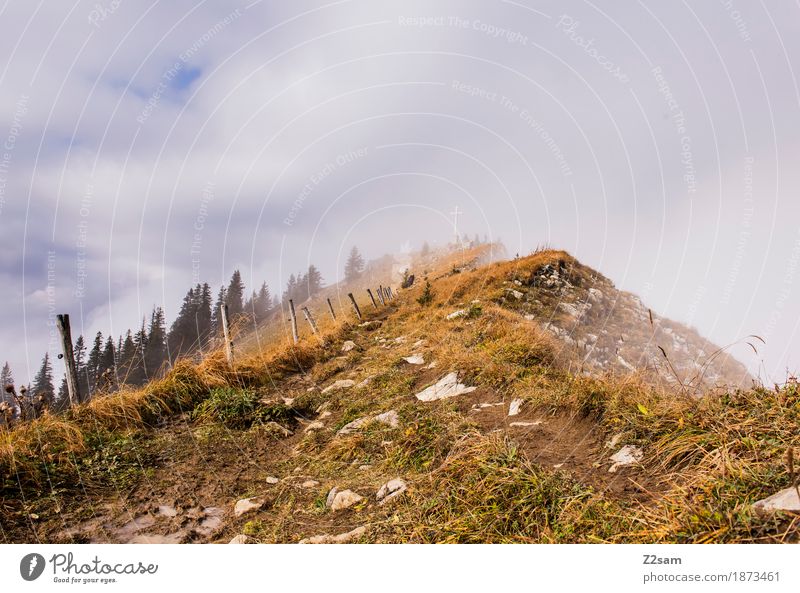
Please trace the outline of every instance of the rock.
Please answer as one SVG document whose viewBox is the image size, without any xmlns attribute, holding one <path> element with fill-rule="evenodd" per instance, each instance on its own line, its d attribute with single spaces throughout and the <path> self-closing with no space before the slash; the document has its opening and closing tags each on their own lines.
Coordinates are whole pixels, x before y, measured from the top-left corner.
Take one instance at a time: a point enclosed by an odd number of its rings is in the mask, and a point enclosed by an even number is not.
<svg viewBox="0 0 800 593">
<path fill-rule="evenodd" d="M 375 416 L 365 417 L 357 419 L 343 426 L 336 434 L 340 436 L 350 434 L 357 431 L 370 422 L 375 421 L 388 425 L 393 428 L 397 428 L 399 425 L 399 416 L 395 410 L 391 410 Z"/>
<path fill-rule="evenodd" d="M 171 518 L 177 516 L 177 511 L 174 507 L 167 505 L 159 505 L 158 508 L 158 514 L 162 516 Z"/>
<path fill-rule="evenodd" d="M 264 503 L 263 499 L 256 497 L 252 498 L 242 499 L 235 504 L 234 511 L 234 515 L 238 517 L 261 508 Z"/>
<path fill-rule="evenodd" d="M 513 289 L 507 289 L 507 292 L 511 294 L 516 300 L 519 300 L 523 298 L 524 294 L 524 293 L 521 292 Z"/>
<path fill-rule="evenodd" d="M 619 467 L 622 467 L 637 463 L 643 458 L 643 452 L 638 447 L 631 445 L 626 445 L 609 458 L 614 464 L 609 468 L 609 472 L 613 473 L 617 471 Z"/>
<path fill-rule="evenodd" d="M 269 484 L 273 485 L 278 483 L 281 481 L 276 477 L 272 476 L 268 476 L 265 481 Z"/>
<path fill-rule="evenodd" d="M 319 419 L 325 419 L 331 416 L 332 416 L 332 412 L 328 410 L 324 410 L 319 416 Z"/>
<path fill-rule="evenodd" d="M 355 386 L 358 388 L 363 388 L 367 386 L 370 382 L 372 378 L 373 377 L 366 377 L 366 378 Z"/>
<path fill-rule="evenodd" d="M 324 394 L 334 390 L 341 389 L 349 388 L 355 385 L 355 381 L 348 379 L 338 380 L 321 391 Z"/>
<path fill-rule="evenodd" d="M 372 465 L 367 464 L 363 464 L 358 467 L 359 472 L 360 471 L 366 471 L 370 469 L 371 469 Z"/>
<path fill-rule="evenodd" d="M 508 425 L 511 427 L 528 427 L 537 426 L 543 423 L 541 422 L 543 421 L 536 421 L 530 422 L 518 421 L 516 422 L 512 422 Z"/>
<path fill-rule="evenodd" d="M 596 303 L 602 301 L 604 297 L 603 293 L 599 290 L 595 288 L 589 288 L 589 300 Z"/>
<path fill-rule="evenodd" d="M 304 432 L 308 433 L 311 432 L 322 430 L 325 428 L 325 423 L 319 421 L 312 422 L 306 427 Z"/>
<path fill-rule="evenodd" d="M 329 508 L 332 506 L 334 500 L 337 493 L 338 493 L 338 489 L 337 487 L 333 487 L 329 492 L 326 499 L 326 507 Z"/>
<path fill-rule="evenodd" d="M 421 401 L 434 401 L 469 393 L 477 389 L 476 387 L 468 387 L 458 382 L 458 372 L 451 372 L 438 381 L 437 383 L 416 394 L 417 399 Z"/>
<path fill-rule="evenodd" d="M 243 534 L 239 534 L 230 540 L 229 544 L 246 544 L 248 543 L 250 539 L 247 535 Z"/>
<path fill-rule="evenodd" d="M 342 348 L 342 352 L 349 352 L 354 349 L 356 348 L 356 344 L 352 341 L 348 340 L 343 343 Z"/>
<path fill-rule="evenodd" d="M 508 416 L 515 416 L 519 414 L 521 407 L 524 403 L 522 399 L 517 398 L 512 400 L 509 407 Z"/>
<path fill-rule="evenodd" d="M 531 321 L 535 319 L 535 316 L 532 314 L 525 314 L 524 317 L 525 320 Z"/>
<path fill-rule="evenodd" d="M 404 344 L 406 341 L 406 337 L 404 336 L 399 336 L 394 339 L 394 342 L 398 344 Z"/>
<path fill-rule="evenodd" d="M 421 339 L 417 341 L 412 345 L 412 348 L 419 348 L 425 345 L 425 343 L 426 343 L 424 339 Z"/>
<path fill-rule="evenodd" d="M 359 328 L 360 327 L 368 331 L 376 330 L 382 326 L 382 322 L 377 320 L 370 321 L 359 324 Z"/>
<path fill-rule="evenodd" d="M 201 521 L 200 525 L 196 528 L 196 532 L 204 536 L 210 535 L 223 525 L 222 517 L 224 513 L 223 509 L 216 507 L 208 507 L 202 510 L 202 514 L 205 518 Z"/>
<path fill-rule="evenodd" d="M 319 535 L 304 539 L 299 542 L 301 544 L 340 544 L 349 542 L 363 536 L 366 532 L 367 529 L 364 525 L 349 532 L 334 536 L 327 534 Z"/>
<path fill-rule="evenodd" d="M 407 483 L 399 477 L 388 482 L 381 486 L 376 495 L 376 498 L 380 505 L 382 505 L 399 496 L 407 490 Z"/>
<path fill-rule="evenodd" d="M 606 442 L 605 446 L 610 449 L 614 449 L 623 437 L 625 433 L 618 433 L 613 435 L 610 440 Z"/>
<path fill-rule="evenodd" d="M 350 490 L 344 490 L 342 491 L 338 491 L 331 497 L 329 493 L 328 501 L 330 501 L 329 508 L 333 511 L 343 510 L 352 506 L 363 500 L 363 497 Z"/>
<path fill-rule="evenodd" d="M 467 311 L 462 309 L 463 310 L 458 310 L 451 313 L 446 316 L 446 320 L 451 320 L 466 316 L 467 315 Z"/>
<path fill-rule="evenodd" d="M 314 488 L 320 485 L 319 481 L 313 480 L 305 480 L 301 485 L 301 487 L 306 488 Z"/>
<path fill-rule="evenodd" d="M 800 499 L 797 488 L 792 486 L 776 493 L 764 499 L 758 501 L 752 505 L 752 509 L 756 512 L 762 514 L 768 514 L 783 511 L 800 512 Z"/>
<path fill-rule="evenodd" d="M 402 358 L 409 364 L 416 365 L 421 365 L 425 362 L 422 356 L 417 354 L 411 356 Z"/>
<path fill-rule="evenodd" d="M 437 367 L 437 365 L 436 361 L 433 361 L 424 368 L 428 369 L 432 369 Z"/>
</svg>

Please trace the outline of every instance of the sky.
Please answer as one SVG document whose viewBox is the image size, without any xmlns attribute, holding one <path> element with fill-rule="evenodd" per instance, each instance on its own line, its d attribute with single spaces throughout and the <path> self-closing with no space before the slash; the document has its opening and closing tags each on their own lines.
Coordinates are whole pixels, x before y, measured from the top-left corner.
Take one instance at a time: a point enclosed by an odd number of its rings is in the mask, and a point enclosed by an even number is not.
<svg viewBox="0 0 800 593">
<path fill-rule="evenodd" d="M 455 207 L 460 231 L 502 241 L 512 255 L 544 245 L 565 249 L 667 317 L 689 324 L 722 346 L 755 334 L 767 341 L 756 353 L 740 343 L 730 350 L 768 384 L 800 368 L 800 146 L 800 6 L 795 2 L 566 2 L 427 0 L 392 2 L 379 0 L 214 2 L 105 0 L 49 2 L 0 0 L 0 362 L 8 360 L 18 381 L 33 377 L 45 352 L 59 354 L 54 314 L 70 313 L 74 333 L 119 335 L 162 304 L 171 322 L 188 287 L 199 281 L 218 287 L 239 267 L 249 289 L 265 280 L 278 293 L 290 274 L 315 263 L 328 283 L 336 281 L 353 244 L 369 258 L 427 242 L 442 245 L 451 240 Z"/>
</svg>

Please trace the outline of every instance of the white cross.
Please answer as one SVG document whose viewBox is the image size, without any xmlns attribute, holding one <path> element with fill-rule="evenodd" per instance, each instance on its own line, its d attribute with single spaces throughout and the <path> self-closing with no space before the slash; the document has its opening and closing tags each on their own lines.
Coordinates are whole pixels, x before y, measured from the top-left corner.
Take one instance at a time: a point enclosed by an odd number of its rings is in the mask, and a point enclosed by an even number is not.
<svg viewBox="0 0 800 593">
<path fill-rule="evenodd" d="M 458 205 L 456 206 L 454 211 L 450 213 L 454 217 L 453 224 L 453 230 L 455 238 L 455 242 L 459 244 L 460 240 L 459 235 L 457 227 L 458 215 L 464 213 L 459 211 Z"/>
</svg>

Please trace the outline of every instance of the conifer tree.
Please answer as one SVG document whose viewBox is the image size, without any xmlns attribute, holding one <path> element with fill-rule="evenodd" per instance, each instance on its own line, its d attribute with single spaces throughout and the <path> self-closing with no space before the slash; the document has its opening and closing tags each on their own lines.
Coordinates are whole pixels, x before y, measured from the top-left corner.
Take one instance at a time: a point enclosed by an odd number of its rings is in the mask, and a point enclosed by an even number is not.
<svg viewBox="0 0 800 593">
<path fill-rule="evenodd" d="M 93 394 L 96 388 L 99 376 L 103 344 L 103 338 L 102 334 L 99 330 L 94 339 L 93 345 L 89 353 L 85 369 L 88 389 L 86 394 Z"/>
<path fill-rule="evenodd" d="M 229 318 L 232 322 L 244 313 L 244 294 L 245 288 L 238 268 L 232 275 L 228 288 L 225 301 L 228 306 L 228 310 Z"/>
<path fill-rule="evenodd" d="M 345 266 L 345 279 L 347 282 L 356 280 L 360 277 L 364 270 L 365 266 L 364 260 L 357 247 L 354 246 L 351 250 Z"/>
<path fill-rule="evenodd" d="M 146 378 L 151 379 L 158 377 L 167 358 L 166 333 L 163 309 L 157 306 L 153 310 L 150 323 L 147 334 L 147 338 L 144 353 L 144 362 Z"/>
<path fill-rule="evenodd" d="M 55 400 L 55 389 L 53 383 L 52 366 L 49 357 L 49 353 L 45 353 L 41 366 L 34 379 L 33 390 L 30 396 L 41 398 L 45 405 L 50 406 Z"/>
</svg>

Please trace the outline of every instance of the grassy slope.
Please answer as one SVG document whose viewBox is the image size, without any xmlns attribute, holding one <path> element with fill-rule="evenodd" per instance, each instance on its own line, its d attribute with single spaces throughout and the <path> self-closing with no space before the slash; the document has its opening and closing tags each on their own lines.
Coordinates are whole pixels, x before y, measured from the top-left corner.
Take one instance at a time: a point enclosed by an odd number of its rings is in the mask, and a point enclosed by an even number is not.
<svg viewBox="0 0 800 593">
<path fill-rule="evenodd" d="M 169 503 L 188 516 L 199 508 L 218 505 L 226 510 L 225 523 L 211 535 L 188 530 L 184 541 L 222 541 L 242 532 L 261 542 L 289 542 L 320 533 L 342 533 L 367 524 L 363 542 L 692 542 L 797 541 L 799 516 L 757 517 L 749 504 L 790 484 L 786 452 L 799 445 L 800 401 L 797 385 L 710 395 L 700 400 L 677 395 L 634 376 L 587 377 L 569 372 L 572 361 L 551 335 L 507 306 L 506 283 L 569 255 L 549 250 L 513 262 L 477 267 L 481 252 L 425 263 L 433 294 L 432 303 L 419 305 L 422 281 L 384 308 L 361 307 L 380 327 L 360 327 L 350 319 L 323 323 L 322 340 L 307 336 L 298 347 L 287 347 L 283 340 L 259 340 L 231 371 L 217 353 L 197 365 L 180 364 L 164 379 L 141 390 L 102 397 L 61 417 L 48 416 L 0 436 L 2 538 L 6 541 L 119 541 L 116 528 L 135 516 L 151 513 L 155 505 Z M 437 402 L 421 403 L 412 395 L 451 371 L 459 371 L 461 381 L 479 388 L 473 393 Z M 643 448 L 643 463 L 610 475 L 608 439 Z M 374 422 L 354 434 L 336 437 L 336 430 L 353 419 L 395 409 L 401 418 L 398 429 Z M 351 488 L 366 498 L 353 508 L 334 513 L 324 507 L 330 487 Z M 378 506 L 373 498 L 380 485 L 397 476 L 408 481 L 409 491 L 389 505 Z M 237 498 L 255 494 L 267 499 L 262 511 L 236 519 L 230 511 Z M 322 393 L 323 387 L 345 377 L 366 385 Z M 432 369 L 408 364 L 402 359 L 415 352 L 437 365 Z M 524 399 L 523 413 L 511 419 L 505 413 L 512 398 Z M 168 533 L 188 523 L 158 521 L 150 531 Z M 353 340 L 358 347 L 345 354 L 340 351 L 344 340 Z M 322 419 L 323 429 L 305 432 L 308 422 Z M 476 413 L 471 407 L 479 402 L 500 404 Z M 449 321 L 445 315 L 462 308 L 468 315 Z M 542 422 L 538 426 L 513 427 L 511 421 Z M 282 478 L 275 486 L 265 482 L 270 475 Z M 310 478 L 319 485 L 301 487 Z"/>
</svg>

